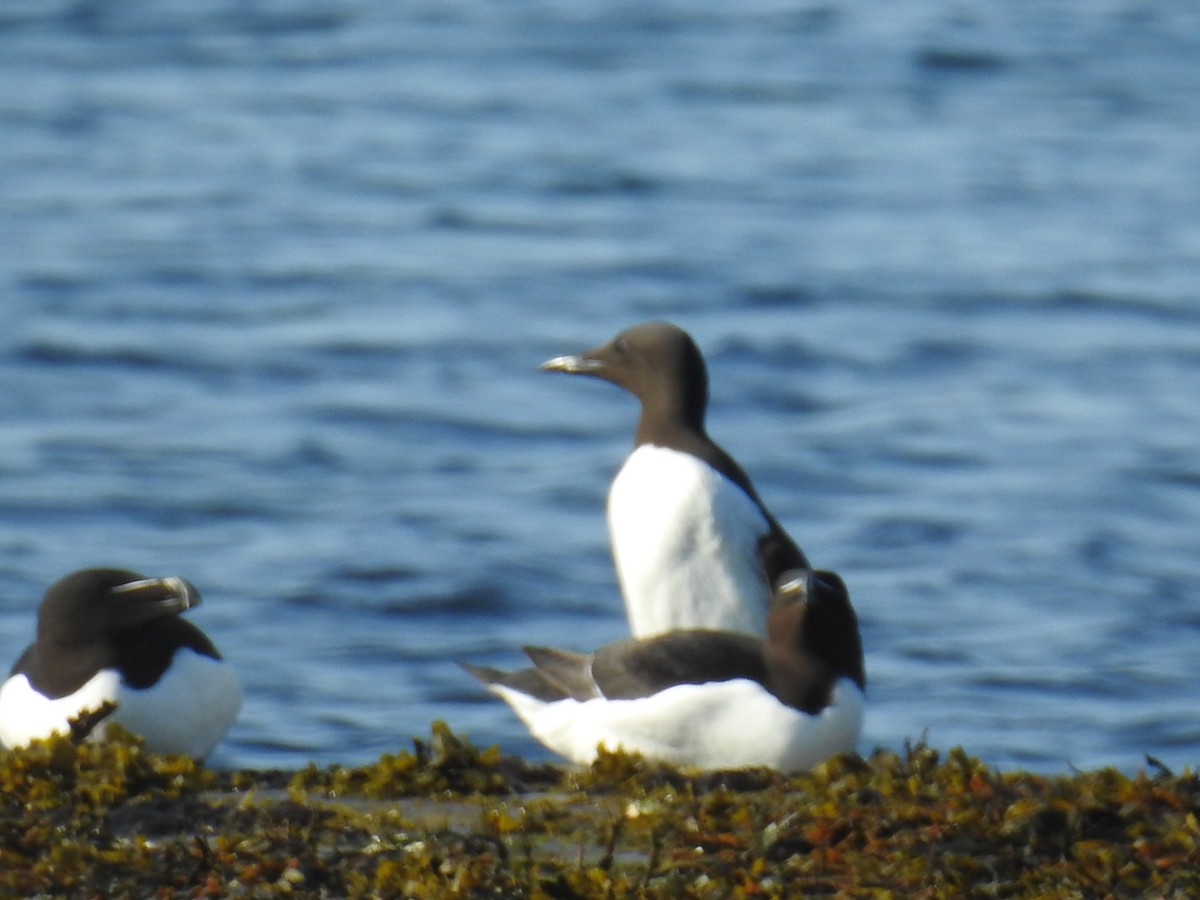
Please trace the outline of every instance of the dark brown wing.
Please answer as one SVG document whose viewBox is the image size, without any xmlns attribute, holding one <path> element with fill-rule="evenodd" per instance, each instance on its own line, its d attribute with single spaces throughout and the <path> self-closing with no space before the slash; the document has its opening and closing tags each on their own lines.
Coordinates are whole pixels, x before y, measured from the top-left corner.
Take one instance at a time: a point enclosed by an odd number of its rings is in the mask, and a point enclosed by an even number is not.
<svg viewBox="0 0 1200 900">
<path fill-rule="evenodd" d="M 535 646 L 526 646 L 522 649 L 533 662 L 539 674 L 574 699 L 582 701 L 599 697 L 601 693 L 593 679 L 592 671 L 593 655 L 576 653 L 555 648 Z"/>
<path fill-rule="evenodd" d="M 464 663 L 458 663 L 462 668 L 486 686 L 497 684 L 508 687 L 546 702 L 567 699 L 567 694 L 548 680 L 535 668 L 524 669 L 511 672 L 506 672 L 495 668 Z"/>
<path fill-rule="evenodd" d="M 636 699 L 682 684 L 700 684 L 746 678 L 766 684 L 766 674 L 761 642 L 753 636 L 712 630 L 690 629 L 674 631 L 638 640 L 627 640 L 607 645 L 596 652 L 592 662 L 592 677 L 603 695 L 610 699 Z"/>
</svg>

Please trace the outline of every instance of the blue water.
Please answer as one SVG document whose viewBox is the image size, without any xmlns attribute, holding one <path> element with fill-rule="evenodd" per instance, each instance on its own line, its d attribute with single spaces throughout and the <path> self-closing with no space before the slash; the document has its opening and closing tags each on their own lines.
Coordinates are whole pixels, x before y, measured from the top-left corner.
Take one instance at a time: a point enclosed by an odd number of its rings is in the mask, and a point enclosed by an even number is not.
<svg viewBox="0 0 1200 900">
<path fill-rule="evenodd" d="M 603 525 L 604 492 L 631 439 L 636 404 L 609 384 L 538 373 L 543 358 L 588 347 L 642 318 L 671 318 L 690 330 L 709 356 L 712 432 L 748 469 L 764 498 L 818 564 L 844 573 L 862 621 L 871 687 L 863 750 L 924 737 L 1005 767 L 1140 766 L 1147 752 L 1173 767 L 1200 763 L 1200 553 L 1200 8 L 1188 0 L 1156 2 L 670 2 L 506 3 L 361 0 L 206 3 L 9 0 L 0 16 L 0 655 L 13 659 L 32 635 L 36 603 L 48 582 L 81 565 L 115 564 L 193 579 L 206 601 L 193 615 L 245 678 L 245 710 L 214 762 L 231 767 L 365 762 L 405 746 L 439 717 L 481 744 L 545 758 L 504 705 L 486 696 L 453 660 L 517 665 L 522 642 L 586 648 L 626 632 Z"/>
</svg>

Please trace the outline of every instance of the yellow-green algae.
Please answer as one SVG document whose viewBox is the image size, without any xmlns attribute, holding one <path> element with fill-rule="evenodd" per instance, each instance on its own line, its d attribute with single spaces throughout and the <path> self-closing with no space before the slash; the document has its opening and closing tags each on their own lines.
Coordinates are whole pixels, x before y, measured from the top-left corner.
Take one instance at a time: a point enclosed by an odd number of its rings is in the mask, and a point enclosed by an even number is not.
<svg viewBox="0 0 1200 900">
<path fill-rule="evenodd" d="M 1200 781 L 1189 771 L 1177 776 L 1162 769 L 1130 777 L 1110 769 L 1054 777 L 994 770 L 956 748 L 943 756 L 927 746 L 836 757 L 807 774 L 788 776 L 764 769 L 691 774 L 622 754 L 605 754 L 588 770 L 529 764 L 473 745 L 436 722 L 430 739 L 364 767 L 221 773 L 207 770 L 185 758 L 150 755 L 131 737 L 81 745 L 59 738 L 0 755 L 0 897 L 161 898 L 210 897 L 712 897 L 1200 897 Z"/>
</svg>

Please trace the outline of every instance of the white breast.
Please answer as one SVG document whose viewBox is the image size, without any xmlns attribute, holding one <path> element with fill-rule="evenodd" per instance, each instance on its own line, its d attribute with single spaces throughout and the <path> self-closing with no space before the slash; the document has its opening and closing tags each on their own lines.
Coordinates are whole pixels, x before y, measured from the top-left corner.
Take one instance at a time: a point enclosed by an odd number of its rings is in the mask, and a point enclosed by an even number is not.
<svg viewBox="0 0 1200 900">
<path fill-rule="evenodd" d="M 229 665 L 186 648 L 182 648 L 175 653 L 171 666 L 151 689 L 135 690 L 123 686 L 117 701 L 118 707 L 111 719 L 126 729 L 145 738 L 147 750 L 162 753 L 179 753 L 198 758 L 205 758 L 225 734 L 236 718 L 242 704 L 242 692 L 239 681 Z"/>
<path fill-rule="evenodd" d="M 770 593 L 758 554 L 758 542 L 769 526 L 756 504 L 738 487 L 708 465 L 690 454 L 645 444 L 633 452 L 615 478 L 608 496 L 608 524 L 617 573 L 633 635 L 645 636 L 677 628 L 716 628 L 763 636 Z"/>
</svg>

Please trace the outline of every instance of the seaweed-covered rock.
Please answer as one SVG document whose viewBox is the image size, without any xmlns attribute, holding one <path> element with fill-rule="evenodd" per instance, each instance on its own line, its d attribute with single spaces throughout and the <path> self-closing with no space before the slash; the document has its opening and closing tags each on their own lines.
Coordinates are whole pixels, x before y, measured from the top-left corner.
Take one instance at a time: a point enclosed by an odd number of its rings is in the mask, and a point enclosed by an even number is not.
<svg viewBox="0 0 1200 900">
<path fill-rule="evenodd" d="M 1154 896 L 1180 898 L 1200 895 L 1200 782 L 1191 772 L 1125 775 L 1110 769 L 1058 777 L 994 770 L 956 748 L 944 756 L 926 746 L 833 758 L 807 774 L 788 776 L 769 770 L 687 773 L 620 753 L 602 755 L 587 771 L 531 764 L 483 750 L 435 722 L 432 737 L 370 766 L 279 772 L 210 773 L 186 758 L 148 755 L 134 738 L 76 745 L 60 737 L 0 755 L 0 896 L 141 897 L 503 897 L 574 898 L 612 896 L 724 898 L 806 896 L 1005 897 Z"/>
</svg>

